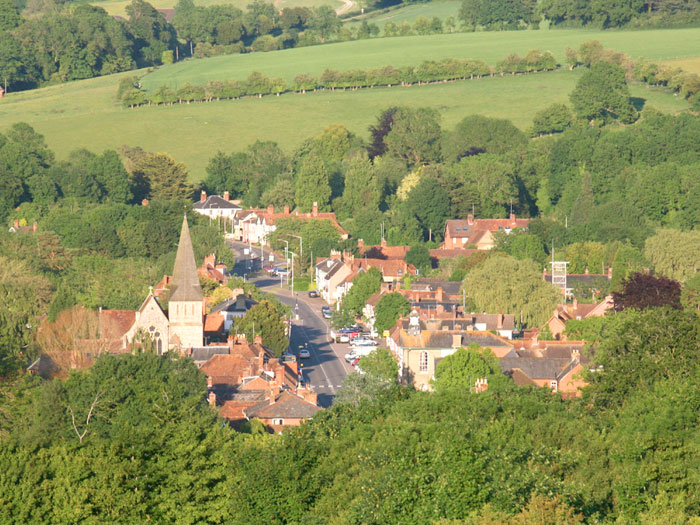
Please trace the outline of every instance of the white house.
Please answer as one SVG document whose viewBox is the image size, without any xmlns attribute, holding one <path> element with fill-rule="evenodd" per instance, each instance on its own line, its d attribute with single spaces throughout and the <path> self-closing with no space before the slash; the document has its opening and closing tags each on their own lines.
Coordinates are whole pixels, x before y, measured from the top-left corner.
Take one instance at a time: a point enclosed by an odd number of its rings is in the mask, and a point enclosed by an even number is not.
<svg viewBox="0 0 700 525">
<path fill-rule="evenodd" d="M 229 192 L 224 192 L 223 197 L 216 195 L 207 196 L 206 191 L 202 190 L 200 200 L 193 205 L 194 211 L 200 214 L 208 216 L 213 219 L 221 217 L 229 219 L 233 219 L 237 211 L 243 208 L 230 201 Z"/>
</svg>

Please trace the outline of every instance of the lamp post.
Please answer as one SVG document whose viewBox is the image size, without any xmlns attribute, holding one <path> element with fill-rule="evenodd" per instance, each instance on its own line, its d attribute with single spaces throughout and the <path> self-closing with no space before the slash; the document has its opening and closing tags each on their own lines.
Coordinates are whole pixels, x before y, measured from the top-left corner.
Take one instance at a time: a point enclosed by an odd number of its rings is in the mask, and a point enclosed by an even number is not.
<svg viewBox="0 0 700 525">
<path fill-rule="evenodd" d="M 300 241 L 300 262 L 302 266 L 303 264 L 303 240 L 302 236 L 294 234 L 288 234 L 291 236 L 299 239 Z M 303 275 L 303 270 L 302 273 Z"/>
</svg>

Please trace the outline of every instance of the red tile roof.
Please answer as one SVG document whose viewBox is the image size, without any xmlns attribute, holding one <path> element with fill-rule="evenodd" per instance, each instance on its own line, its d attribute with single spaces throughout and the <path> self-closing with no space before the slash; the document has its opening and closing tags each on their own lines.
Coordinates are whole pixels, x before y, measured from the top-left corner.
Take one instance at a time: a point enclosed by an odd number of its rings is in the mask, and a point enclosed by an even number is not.
<svg viewBox="0 0 700 525">
<path fill-rule="evenodd" d="M 103 339 L 120 339 L 131 327 L 135 320 L 135 310 L 101 310 L 99 313 L 99 320 L 100 334 Z"/>
<path fill-rule="evenodd" d="M 219 314 L 206 314 L 204 321 L 204 332 L 215 333 L 223 332 L 225 319 L 223 315 Z"/>
</svg>

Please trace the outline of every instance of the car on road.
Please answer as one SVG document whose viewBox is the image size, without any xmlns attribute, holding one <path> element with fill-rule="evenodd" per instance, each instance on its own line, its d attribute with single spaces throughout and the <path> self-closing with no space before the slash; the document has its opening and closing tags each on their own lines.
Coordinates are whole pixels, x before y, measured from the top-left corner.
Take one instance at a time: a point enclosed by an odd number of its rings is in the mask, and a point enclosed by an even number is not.
<svg viewBox="0 0 700 525">
<path fill-rule="evenodd" d="M 274 267 L 268 266 L 264 268 L 264 270 L 265 272 L 271 275 L 276 275 L 276 271 Z"/>
<path fill-rule="evenodd" d="M 318 298 L 319 296 L 318 292 L 315 290 L 310 290 L 308 296 L 311 298 Z"/>
<path fill-rule="evenodd" d="M 325 319 L 329 319 L 332 317 L 332 313 L 330 307 L 328 306 L 323 306 L 322 309 L 322 314 Z"/>
<path fill-rule="evenodd" d="M 299 350 L 299 358 L 302 359 L 307 359 L 311 357 L 310 351 L 306 348 L 303 348 Z"/>
<path fill-rule="evenodd" d="M 358 358 L 357 354 L 355 353 L 353 349 L 350 350 L 350 351 L 346 353 L 344 357 L 345 359 L 348 363 L 352 363 L 354 360 Z"/>
<path fill-rule="evenodd" d="M 374 340 L 370 338 L 360 335 L 357 336 L 350 341 L 351 346 L 377 346 L 378 343 Z"/>
</svg>

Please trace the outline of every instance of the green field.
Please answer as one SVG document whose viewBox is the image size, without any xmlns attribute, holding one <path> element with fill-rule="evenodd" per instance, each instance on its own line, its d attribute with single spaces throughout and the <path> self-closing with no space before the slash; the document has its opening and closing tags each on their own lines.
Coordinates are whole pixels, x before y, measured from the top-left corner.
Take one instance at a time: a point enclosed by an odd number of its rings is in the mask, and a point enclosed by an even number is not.
<svg viewBox="0 0 700 525">
<path fill-rule="evenodd" d="M 563 62 L 566 46 L 577 48 L 583 41 L 597 39 L 606 47 L 627 52 L 634 57 L 643 57 L 655 60 L 691 57 L 700 54 L 700 28 L 693 29 L 633 31 L 622 32 L 607 31 L 565 30 L 469 33 L 372 39 L 262 53 L 223 56 L 202 60 L 190 60 L 161 68 L 145 77 L 142 82 L 146 89 L 153 90 L 164 84 L 175 88 L 187 82 L 202 83 L 217 79 L 244 79 L 253 71 L 292 80 L 296 74 L 303 73 L 318 75 L 328 68 L 341 70 L 360 69 L 390 64 L 396 66 L 417 65 L 423 60 L 453 57 L 481 59 L 492 65 L 513 52 L 523 54 L 532 49 L 549 50 Z"/>
<path fill-rule="evenodd" d="M 374 14 L 370 13 L 347 22 L 348 26 L 352 27 L 359 24 L 361 19 L 376 24 L 381 28 L 389 21 L 399 24 L 404 21 L 412 22 L 420 16 L 430 18 L 437 17 L 444 21 L 444 20 L 452 15 L 459 24 L 458 15 L 461 5 L 461 1 L 451 0 L 441 0 L 426 3 L 412 4 L 390 10 L 389 12 Z"/>
<path fill-rule="evenodd" d="M 352 131 L 367 138 L 367 128 L 381 111 L 390 105 L 427 106 L 435 107 L 441 112 L 443 126 L 449 129 L 465 116 L 475 113 L 512 120 L 521 129 L 528 128 L 536 112 L 553 103 L 566 102 L 581 72 L 564 70 L 557 72 L 489 78 L 409 88 L 376 88 L 357 91 L 293 94 L 198 104 L 123 109 L 113 101 L 118 80 L 123 74 L 66 84 L 23 93 L 11 93 L 0 101 L 0 131 L 14 122 L 27 121 L 46 137 L 48 145 L 62 158 L 75 148 L 86 148 L 96 152 L 125 145 L 139 146 L 152 152 L 167 152 L 190 169 L 192 180 L 201 180 L 209 158 L 218 150 L 230 152 L 241 150 L 257 139 L 276 141 L 287 152 L 331 123 L 342 122 Z M 665 91 L 633 84 L 632 95 L 646 99 L 647 103 L 667 112 L 683 111 L 687 103 Z"/>
<path fill-rule="evenodd" d="M 340 8 L 344 4 L 342 0 L 274 0 L 275 6 L 279 8 L 303 6 L 310 7 L 317 7 L 323 5 L 329 5 L 336 9 Z M 106 0 L 102 1 L 93 1 L 92 4 L 103 8 L 111 15 L 118 15 L 126 18 L 126 6 L 130 4 L 132 0 Z M 194 0 L 195 5 L 201 6 L 224 5 L 233 5 L 244 11 L 246 7 L 252 0 Z M 150 4 L 157 9 L 174 8 L 179 0 L 149 0 Z"/>
</svg>

